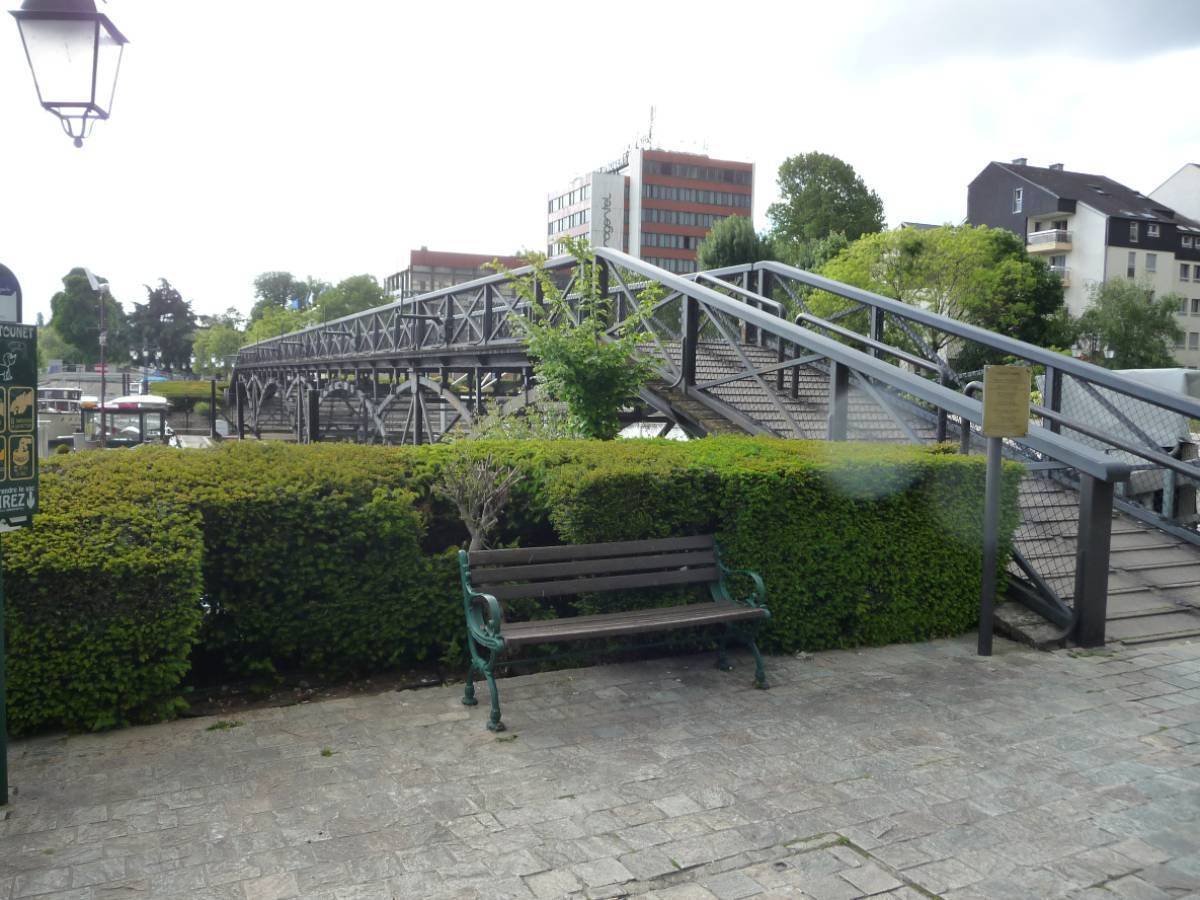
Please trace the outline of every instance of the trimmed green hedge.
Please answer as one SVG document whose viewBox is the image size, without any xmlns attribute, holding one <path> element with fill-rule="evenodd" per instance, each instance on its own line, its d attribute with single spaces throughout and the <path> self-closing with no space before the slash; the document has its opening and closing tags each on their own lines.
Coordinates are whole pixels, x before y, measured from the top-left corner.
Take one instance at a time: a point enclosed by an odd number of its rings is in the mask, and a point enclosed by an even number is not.
<svg viewBox="0 0 1200 900">
<path fill-rule="evenodd" d="M 167 398 L 173 411 L 189 411 L 198 402 L 211 400 L 211 382 L 207 380 L 195 380 L 193 381 L 173 381 L 151 382 L 149 386 L 151 394 Z M 218 403 L 228 387 L 228 382 L 218 382 L 217 387 Z"/>
<path fill-rule="evenodd" d="M 45 500 L 35 526 L 3 538 L 8 640 L 7 666 L 8 715 L 11 729 L 16 734 L 55 724 L 75 730 L 92 730 L 169 717 L 184 706 L 178 689 L 190 666 L 190 654 L 201 626 L 201 537 L 197 517 L 163 505 L 144 507 L 117 502 L 98 512 L 78 512 L 59 502 Z"/>
<path fill-rule="evenodd" d="M 449 454 L 491 454 L 523 471 L 505 516 L 502 543 L 530 545 L 716 532 L 729 562 L 763 572 L 773 615 L 765 646 L 784 651 L 919 639 L 961 632 L 976 622 L 980 575 L 984 468 L 982 461 L 928 448 L 724 437 L 694 441 L 476 441 L 412 448 L 231 442 L 206 453 L 149 447 L 125 454 L 78 454 L 44 463 L 39 526 L 7 541 L 11 593 L 10 719 L 19 732 L 50 723 L 90 729 L 171 714 L 190 658 L 197 679 L 274 678 L 284 670 L 356 675 L 438 657 L 458 665 L 463 627 L 454 551 L 466 534 L 453 508 L 433 495 L 432 486 Z M 1006 471 L 1003 536 L 1015 529 L 1019 466 Z M 90 682 L 77 704 L 69 672 Z"/>
</svg>

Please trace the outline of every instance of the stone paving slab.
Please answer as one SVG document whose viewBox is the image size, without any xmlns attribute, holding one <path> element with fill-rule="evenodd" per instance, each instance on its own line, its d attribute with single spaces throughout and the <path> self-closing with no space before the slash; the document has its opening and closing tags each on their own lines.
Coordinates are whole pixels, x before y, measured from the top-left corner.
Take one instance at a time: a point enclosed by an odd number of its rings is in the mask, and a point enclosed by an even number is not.
<svg viewBox="0 0 1200 900">
<path fill-rule="evenodd" d="M 401 898 L 800 898 L 1200 898 L 1200 642 L 1121 651 L 1042 653 L 1000 640 L 990 659 L 977 658 L 972 638 L 767 660 L 772 690 L 754 691 L 747 657 L 732 674 L 717 672 L 706 655 L 529 675 L 500 682 L 507 734 L 485 731 L 486 707 L 464 708 L 454 687 L 389 693 L 242 713 L 239 727 L 213 729 L 215 719 L 195 719 L 98 735 L 38 737 L 12 744 L 10 770 L 16 794 L 0 827 L 0 900 L 145 898 L 366 900 Z"/>
</svg>

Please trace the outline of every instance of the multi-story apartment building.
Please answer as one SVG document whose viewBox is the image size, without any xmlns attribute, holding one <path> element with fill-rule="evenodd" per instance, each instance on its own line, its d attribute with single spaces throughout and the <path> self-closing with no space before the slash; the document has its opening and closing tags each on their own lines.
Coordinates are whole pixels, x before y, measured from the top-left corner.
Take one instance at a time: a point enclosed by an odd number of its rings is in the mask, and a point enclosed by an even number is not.
<svg viewBox="0 0 1200 900">
<path fill-rule="evenodd" d="M 387 277 L 384 284 L 385 290 L 392 299 L 403 299 L 480 278 L 495 273 L 488 265 L 495 260 L 511 270 L 525 264 L 521 257 L 438 251 L 433 251 L 423 248 L 410 251 L 410 263 L 408 268 Z"/>
<path fill-rule="evenodd" d="M 642 148 L 632 149 L 610 165 L 576 179 L 569 187 L 548 196 L 547 254 L 553 256 L 563 252 L 562 237 L 588 237 L 592 245 L 618 248 L 675 273 L 695 272 L 698 246 L 714 223 L 730 215 L 752 216 L 754 172 L 753 163 L 713 159 L 704 155 Z"/>
<path fill-rule="evenodd" d="M 1080 315 L 1090 302 L 1093 286 L 1112 277 L 1125 277 L 1150 284 L 1158 296 L 1174 292 L 1184 297 L 1178 317 L 1185 336 L 1175 350 L 1180 365 L 1200 368 L 1200 223 L 1163 203 L 1103 176 L 1066 171 L 1061 163 L 1045 167 L 1030 166 L 1023 157 L 1010 163 L 992 162 L 969 184 L 967 221 L 972 224 L 1006 228 L 1025 238 L 1028 252 L 1043 256 L 1064 281 L 1066 303 L 1073 315 Z"/>
</svg>

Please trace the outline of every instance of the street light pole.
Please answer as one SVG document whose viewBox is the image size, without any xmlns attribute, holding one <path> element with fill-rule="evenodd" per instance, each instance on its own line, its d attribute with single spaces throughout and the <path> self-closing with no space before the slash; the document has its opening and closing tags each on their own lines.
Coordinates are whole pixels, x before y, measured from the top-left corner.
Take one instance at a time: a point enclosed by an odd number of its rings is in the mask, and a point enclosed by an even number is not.
<svg viewBox="0 0 1200 900">
<path fill-rule="evenodd" d="M 107 431 L 105 419 L 106 415 L 105 407 L 106 401 L 106 355 L 107 335 L 105 317 L 105 310 L 106 304 L 105 297 L 108 292 L 108 283 L 94 275 L 90 270 L 85 268 L 84 272 L 93 291 L 97 293 L 100 302 L 99 321 L 99 335 L 100 369 L 101 379 L 99 408 L 100 420 L 100 446 L 103 450 L 106 446 L 106 437 Z"/>
</svg>

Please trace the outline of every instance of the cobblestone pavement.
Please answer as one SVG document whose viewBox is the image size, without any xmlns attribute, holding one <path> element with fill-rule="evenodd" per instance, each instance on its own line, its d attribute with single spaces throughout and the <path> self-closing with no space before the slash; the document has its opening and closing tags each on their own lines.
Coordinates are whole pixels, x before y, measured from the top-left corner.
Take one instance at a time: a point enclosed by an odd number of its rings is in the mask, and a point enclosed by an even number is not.
<svg viewBox="0 0 1200 900">
<path fill-rule="evenodd" d="M 214 719 L 190 720 L 93 736 L 49 737 L 17 742 L 12 748 L 12 780 L 19 790 L 0 829 L 0 898 L 198 898 L 368 900 L 376 898 L 639 897 L 649 900 L 762 897 L 1019 898 L 1200 898 L 1200 643 L 1109 654 L 1039 653 L 1002 642 L 990 660 L 973 656 L 973 638 L 767 660 L 772 690 L 754 691 L 748 658 L 733 673 L 716 672 L 708 655 L 540 674 L 505 680 L 501 687 L 508 734 L 485 731 L 486 703 L 468 711 L 451 686 L 244 713 L 240 727 L 213 729 Z"/>
</svg>

